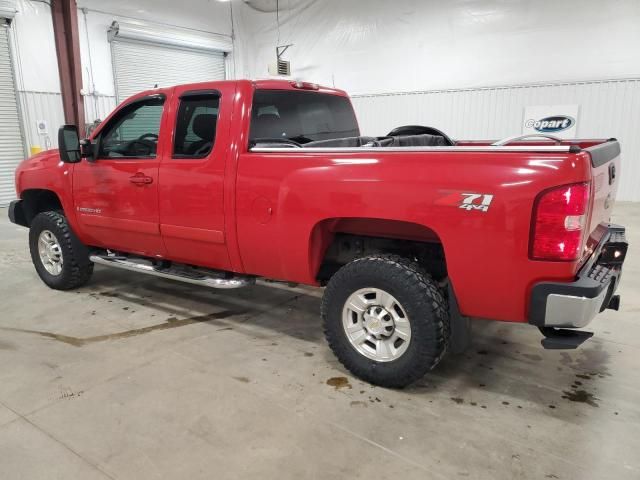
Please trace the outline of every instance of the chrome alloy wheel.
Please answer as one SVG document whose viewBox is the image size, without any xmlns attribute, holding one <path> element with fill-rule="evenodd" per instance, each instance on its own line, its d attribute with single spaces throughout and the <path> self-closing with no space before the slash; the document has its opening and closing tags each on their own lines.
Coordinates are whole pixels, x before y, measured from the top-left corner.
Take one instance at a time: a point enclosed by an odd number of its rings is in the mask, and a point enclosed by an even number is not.
<svg viewBox="0 0 640 480">
<path fill-rule="evenodd" d="M 409 319 L 404 309 L 397 299 L 387 292 L 377 288 L 364 288 L 358 290 L 348 297 L 343 309 L 343 326 L 348 339 L 353 347 L 360 353 L 370 359 L 381 362 L 389 362 L 397 359 L 405 353 L 409 345 L 411 337 L 411 328 Z"/>
<path fill-rule="evenodd" d="M 43 230 L 40 234 L 38 240 L 38 251 L 41 262 L 49 274 L 56 276 L 61 274 L 63 266 L 62 250 L 58 240 L 52 232 L 48 230 Z"/>
</svg>

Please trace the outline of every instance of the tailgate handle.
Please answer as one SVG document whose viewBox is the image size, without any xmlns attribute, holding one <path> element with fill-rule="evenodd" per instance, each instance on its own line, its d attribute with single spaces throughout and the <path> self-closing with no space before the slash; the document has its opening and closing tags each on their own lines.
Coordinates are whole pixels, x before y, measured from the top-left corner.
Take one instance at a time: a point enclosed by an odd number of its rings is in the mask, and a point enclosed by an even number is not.
<svg viewBox="0 0 640 480">
<path fill-rule="evenodd" d="M 138 186 L 141 186 L 150 184 L 153 182 L 153 178 L 144 174 L 140 172 L 139 172 L 135 174 L 136 175 L 130 177 L 130 182 Z"/>
<path fill-rule="evenodd" d="M 616 177 L 616 172 L 615 163 L 614 165 L 613 163 L 609 165 L 609 185 L 613 184 L 614 181 Z"/>
</svg>

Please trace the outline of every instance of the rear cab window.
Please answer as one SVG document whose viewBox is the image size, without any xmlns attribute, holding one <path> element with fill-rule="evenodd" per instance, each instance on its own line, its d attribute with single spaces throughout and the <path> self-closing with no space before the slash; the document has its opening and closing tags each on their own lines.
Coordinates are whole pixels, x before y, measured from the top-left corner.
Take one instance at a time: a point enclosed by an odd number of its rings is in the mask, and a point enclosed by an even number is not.
<svg viewBox="0 0 640 480">
<path fill-rule="evenodd" d="M 254 92 L 250 134 L 250 147 L 259 142 L 276 142 L 305 144 L 314 141 L 359 136 L 359 129 L 351 103 L 347 97 L 317 92 L 282 90 L 273 90 L 259 89 Z"/>
</svg>

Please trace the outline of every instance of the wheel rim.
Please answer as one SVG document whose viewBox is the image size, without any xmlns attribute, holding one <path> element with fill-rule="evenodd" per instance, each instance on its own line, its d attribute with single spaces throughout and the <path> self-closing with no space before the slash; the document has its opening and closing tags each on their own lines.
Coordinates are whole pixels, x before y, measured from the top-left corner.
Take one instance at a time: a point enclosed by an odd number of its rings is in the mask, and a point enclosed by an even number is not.
<svg viewBox="0 0 640 480">
<path fill-rule="evenodd" d="M 38 252 L 42 264 L 49 274 L 56 276 L 61 274 L 63 265 L 63 261 L 62 250 L 57 238 L 50 230 L 43 230 L 40 234 L 38 240 Z"/>
<path fill-rule="evenodd" d="M 343 326 L 348 339 L 352 346 L 361 354 L 373 360 L 381 362 L 389 362 L 397 359 L 405 353 L 409 345 L 411 337 L 411 328 L 409 318 L 404 308 L 393 295 L 381 289 L 375 288 L 363 288 L 350 295 L 345 303 L 343 310 Z"/>
</svg>

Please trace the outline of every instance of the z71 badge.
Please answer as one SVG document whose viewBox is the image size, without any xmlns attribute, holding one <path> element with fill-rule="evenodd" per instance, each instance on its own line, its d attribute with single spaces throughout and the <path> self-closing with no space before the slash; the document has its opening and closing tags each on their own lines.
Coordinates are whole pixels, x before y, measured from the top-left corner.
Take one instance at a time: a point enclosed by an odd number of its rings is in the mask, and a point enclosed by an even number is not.
<svg viewBox="0 0 640 480">
<path fill-rule="evenodd" d="M 493 194 L 463 193 L 461 194 L 464 198 L 459 206 L 459 208 L 465 209 L 469 211 L 472 210 L 479 210 L 485 212 L 487 212 L 491 203 L 493 198 Z"/>
<path fill-rule="evenodd" d="M 454 193 L 445 196 L 436 201 L 436 204 L 440 205 L 455 206 L 468 211 L 477 210 L 482 212 L 486 212 L 488 211 L 493 199 L 493 194 L 487 194 L 464 192 Z"/>
</svg>

